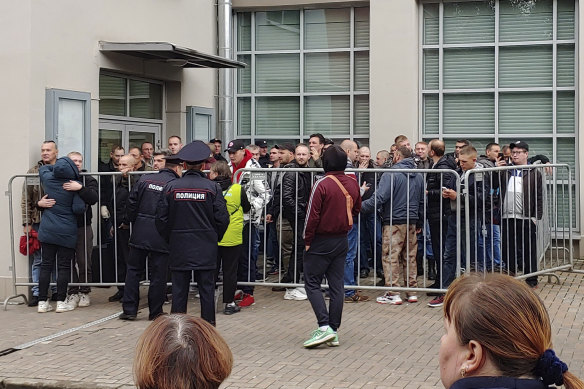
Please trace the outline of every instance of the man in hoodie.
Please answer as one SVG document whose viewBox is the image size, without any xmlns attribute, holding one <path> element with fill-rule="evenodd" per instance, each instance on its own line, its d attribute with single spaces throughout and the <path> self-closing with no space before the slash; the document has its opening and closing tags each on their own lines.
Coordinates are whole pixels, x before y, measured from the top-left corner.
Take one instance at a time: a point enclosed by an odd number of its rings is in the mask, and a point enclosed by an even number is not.
<svg viewBox="0 0 584 389">
<path fill-rule="evenodd" d="M 233 176 L 233 182 L 240 183 L 246 193 L 251 206 L 250 212 L 244 215 L 243 244 L 242 252 L 238 268 L 238 282 L 255 282 L 255 278 L 257 269 L 257 259 L 259 244 L 259 237 L 258 228 L 264 208 L 270 199 L 270 194 L 266 179 L 253 177 L 249 171 L 244 172 L 242 169 L 257 169 L 261 168 L 260 164 L 254 159 L 249 151 L 245 149 L 245 145 L 244 140 L 237 140 L 230 141 L 226 150 L 229 154 L 230 166 Z M 249 306 L 256 303 L 253 294 L 254 290 L 254 286 L 242 286 L 242 294 L 236 297 L 241 298 L 239 306 Z"/>
<path fill-rule="evenodd" d="M 305 288 L 319 326 L 303 346 L 310 349 L 326 342 L 330 346 L 339 346 L 338 330 L 341 323 L 343 304 L 343 284 L 345 265 L 348 248 L 347 234 L 356 221 L 353 216 L 358 214 L 361 206 L 361 200 L 357 181 L 344 173 L 347 155 L 339 146 L 331 146 L 324 151 L 322 159 L 326 175 L 315 182 L 310 196 L 304 233 L 305 253 Z M 328 312 L 320 287 L 325 274 L 328 282 L 330 299 Z"/>
<path fill-rule="evenodd" d="M 392 169 L 412 169 L 411 173 L 401 172 L 397 173 L 387 172 L 383 174 L 374 197 L 363 202 L 362 209 L 363 214 L 371 213 L 376 211 L 375 206 L 383 209 L 383 248 L 382 259 L 384 270 L 386 287 L 400 287 L 399 281 L 400 267 L 403 272 L 404 286 L 410 288 L 417 288 L 417 266 L 416 262 L 417 242 L 416 233 L 420 232 L 423 225 L 424 183 L 422 174 L 415 172 L 416 167 L 411 150 L 405 146 L 401 146 L 395 151 Z M 400 305 L 402 301 L 399 292 L 388 291 L 384 295 L 377 298 L 377 303 Z M 407 292 L 407 302 L 414 303 L 418 301 L 415 292 Z"/>
</svg>

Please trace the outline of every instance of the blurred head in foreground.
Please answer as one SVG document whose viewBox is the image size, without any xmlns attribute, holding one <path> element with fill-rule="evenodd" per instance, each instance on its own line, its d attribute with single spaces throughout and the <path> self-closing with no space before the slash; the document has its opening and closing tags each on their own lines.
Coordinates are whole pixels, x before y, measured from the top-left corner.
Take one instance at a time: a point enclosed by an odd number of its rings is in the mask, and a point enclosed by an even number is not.
<svg viewBox="0 0 584 389">
<path fill-rule="evenodd" d="M 569 368 L 555 354 L 552 349 L 550 320 L 543 302 L 525 283 L 503 274 L 494 273 L 486 276 L 474 275 L 460 277 L 451 285 L 445 297 L 444 308 L 444 319 L 445 333 L 441 339 L 439 358 L 441 380 L 445 388 L 479 387 L 469 385 L 470 381 L 490 382 L 489 386 L 480 387 L 513 387 L 518 380 L 531 380 L 526 387 L 546 387 L 551 384 L 562 385 L 569 389 L 584 388 L 583 382 L 566 370 Z M 496 377 L 487 379 L 483 377 Z"/>
<path fill-rule="evenodd" d="M 135 385 L 141 389 L 205 389 L 218 388 L 231 372 L 233 361 L 233 356 L 227 344 L 215 328 L 202 319 L 182 314 L 160 315 L 142 334 L 138 342 L 134 363 Z"/>
</svg>

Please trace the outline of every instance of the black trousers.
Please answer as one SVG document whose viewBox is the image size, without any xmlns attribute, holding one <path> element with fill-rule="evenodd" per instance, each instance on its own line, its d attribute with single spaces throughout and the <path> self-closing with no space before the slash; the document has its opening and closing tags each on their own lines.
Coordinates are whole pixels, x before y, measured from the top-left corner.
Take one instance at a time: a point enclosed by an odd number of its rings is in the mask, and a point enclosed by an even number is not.
<svg viewBox="0 0 584 389">
<path fill-rule="evenodd" d="M 448 218 L 444 218 L 440 221 L 441 220 L 432 221 L 428 220 L 430 231 L 432 248 L 436 271 L 436 282 L 439 286 L 441 278 L 443 259 L 448 226 Z"/>
<path fill-rule="evenodd" d="M 241 255 L 242 245 L 228 247 L 224 246 L 218 246 L 218 251 L 216 277 L 217 277 L 222 264 L 223 272 L 223 303 L 232 303 L 234 300 L 234 296 L 237 285 L 237 276 L 239 259 Z"/>
<path fill-rule="evenodd" d="M 75 254 L 75 249 L 47 243 L 42 243 L 42 260 L 40 269 L 39 284 L 39 301 L 46 301 L 47 299 L 51 275 L 55 268 L 55 262 L 57 269 L 57 301 L 64 301 L 66 297 L 68 284 L 71 276 L 71 264 Z"/>
<path fill-rule="evenodd" d="M 117 228 L 117 259 L 116 263 L 117 273 L 117 278 L 116 282 L 125 282 L 127 265 L 126 266 L 127 259 L 129 256 L 129 249 L 130 229 L 125 229 Z M 123 295 L 124 291 L 124 286 L 118 286 L 118 289 Z"/>
<path fill-rule="evenodd" d="M 146 278 L 146 259 L 149 258 L 148 263 L 150 283 L 148 294 L 149 317 L 154 318 L 163 313 L 163 306 L 166 295 L 166 285 L 168 265 L 168 254 L 130 247 L 126 265 L 127 265 L 124 294 L 122 302 L 123 310 L 126 314 L 136 315 L 138 310 L 140 297 L 139 288 L 140 281 Z"/>
<path fill-rule="evenodd" d="M 335 331 L 340 327 L 345 294 L 343 286 L 345 262 L 348 249 L 347 236 L 337 237 L 316 236 L 313 241 L 309 249 L 304 255 L 304 276 L 306 293 L 317 319 L 318 325 L 321 326 L 329 325 Z M 330 298 L 328 311 L 321 289 L 321 284 L 325 275 L 328 281 Z"/>
<path fill-rule="evenodd" d="M 503 218 L 501 222 L 502 259 L 511 273 L 515 273 L 518 270 L 523 270 L 524 273 L 532 273 L 538 270 L 536 225 L 530 220 L 507 218 Z M 526 278 L 526 283 L 532 286 L 538 285 L 538 277 L 536 276 Z"/>
<path fill-rule="evenodd" d="M 304 251 L 305 246 L 303 238 L 303 232 L 305 221 L 306 219 L 298 218 L 297 224 L 295 218 L 286 218 L 290 224 L 295 236 L 290 255 L 287 272 L 282 282 L 288 282 L 299 283 L 301 277 L 300 275 L 303 271 L 303 265 Z"/>
<path fill-rule="evenodd" d="M 171 271 L 172 285 L 172 297 L 171 313 L 186 313 L 188 297 L 191 275 L 194 274 L 195 281 L 197 284 L 200 296 L 201 313 L 201 317 L 212 325 L 215 325 L 215 304 L 214 300 L 215 286 L 215 279 L 216 269 L 209 270 L 183 271 Z"/>
</svg>

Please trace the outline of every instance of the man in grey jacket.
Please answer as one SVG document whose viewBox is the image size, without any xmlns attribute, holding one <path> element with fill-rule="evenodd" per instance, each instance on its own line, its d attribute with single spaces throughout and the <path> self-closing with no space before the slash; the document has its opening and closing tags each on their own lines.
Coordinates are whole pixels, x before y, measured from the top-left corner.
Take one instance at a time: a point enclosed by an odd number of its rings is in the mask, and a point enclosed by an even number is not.
<svg viewBox="0 0 584 389">
<path fill-rule="evenodd" d="M 413 288 L 417 287 L 417 266 L 416 262 L 417 244 L 417 238 L 416 233 L 421 231 L 424 221 L 423 217 L 424 185 L 422 174 L 415 172 L 416 166 L 410 149 L 402 145 L 395 151 L 392 169 L 412 169 L 412 172 L 385 172 L 382 176 L 376 192 L 374 196 L 363 202 L 361 212 L 367 214 L 375 211 L 375 204 L 382 209 L 383 240 L 382 247 L 382 260 L 385 277 L 385 287 L 400 287 L 399 280 L 400 267 L 402 267 L 405 287 Z M 402 301 L 399 292 L 388 291 L 384 295 L 377 298 L 377 303 L 400 305 Z M 418 302 L 416 293 L 408 292 L 407 296 L 410 303 Z"/>
</svg>

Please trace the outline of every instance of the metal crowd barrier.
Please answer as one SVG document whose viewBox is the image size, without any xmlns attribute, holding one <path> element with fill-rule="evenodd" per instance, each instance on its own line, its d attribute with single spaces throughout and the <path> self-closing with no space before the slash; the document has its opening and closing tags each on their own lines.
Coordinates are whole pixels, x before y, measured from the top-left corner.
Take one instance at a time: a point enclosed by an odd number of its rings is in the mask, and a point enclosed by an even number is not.
<svg viewBox="0 0 584 389">
<path fill-rule="evenodd" d="M 259 251 L 251 243 L 246 249 L 247 267 L 246 279 L 239 279 L 238 284 L 243 285 L 288 288 L 303 287 L 303 281 L 299 270 L 303 266 L 297 259 L 294 249 L 304 251 L 303 240 L 297 238 L 297 233 L 290 225 L 304 224 L 304 220 L 298 216 L 305 211 L 297 196 L 299 179 L 299 174 L 309 174 L 311 186 L 320 177 L 324 175 L 323 169 L 314 168 L 248 168 L 243 170 L 239 181 L 245 188 L 249 188 L 254 180 L 265 182 L 264 186 L 269 186 L 278 206 L 276 211 L 272 202 L 264 204 L 261 222 L 255 227 L 261 236 L 255 236 L 255 242 L 261 246 Z M 436 259 L 436 268 L 439 278 L 430 280 L 425 276 L 417 276 L 417 285 L 410 285 L 409 276 L 418 270 L 412 268 L 411 261 L 399 258 L 399 281 L 390 273 L 385 277 L 380 260 L 383 247 L 381 240 L 381 219 L 376 213 L 373 217 L 360 214 L 353 220 L 357 230 L 357 248 L 353 260 L 355 277 L 354 282 L 345 284 L 345 289 L 416 292 L 445 292 L 447 285 L 442 286 L 446 281 L 443 276 L 442 244 Z M 397 174 L 418 174 L 423 178 L 425 191 L 428 174 L 439 175 L 440 188 L 448 181 L 455 190 L 460 191 L 460 178 L 454 171 L 445 169 L 410 169 L 376 168 L 374 169 L 347 169 L 346 174 L 355 174 L 360 181 L 363 174 L 373 175 L 374 179 L 370 191 L 376 192 L 382 175 L 386 173 L 392 179 Z M 293 217 L 283 217 L 284 205 L 284 195 L 280 189 L 285 174 L 294 175 L 295 193 L 286 193 L 288 197 L 292 196 L 294 205 L 287 213 Z M 455 277 L 459 276 L 463 268 L 460 265 L 460 224 L 459 215 L 455 213 L 455 257 Z M 417 260 L 422 264 L 415 264 L 423 269 L 423 273 L 428 275 L 429 267 L 428 255 L 425 243 L 420 251 L 416 244 Z M 418 236 L 425 242 L 431 240 L 427 223 L 428 198 L 423 196 L 423 211 L 424 227 Z M 371 217 L 373 236 L 369 236 L 370 245 L 361 245 L 363 235 L 370 232 L 363 227 L 368 217 Z M 446 219 L 440 219 L 438 229 L 441 242 L 447 236 Z M 391 239 L 384 243 L 391 254 L 394 244 Z M 361 269 L 367 266 L 370 276 L 361 278 Z M 265 216 L 274 213 L 280 214 L 276 220 L 269 221 Z M 252 274 L 252 259 L 257 260 L 257 274 Z M 254 241 L 252 229 L 248 229 L 248 241 Z M 412 248 L 409 240 L 405 241 L 405 253 Z M 410 205 L 408 190 L 405 208 L 409 211 Z M 460 196 L 454 202 L 454 208 L 460 208 Z M 375 210 L 380 207 L 373 193 Z M 439 201 L 439 206 L 442 212 L 443 202 Z M 262 255 L 255 254 L 254 250 L 264 253 Z M 367 264 L 371 258 L 372 265 Z M 276 224 L 276 229 L 270 226 Z"/>
<path fill-rule="evenodd" d="M 454 274 L 454 278 L 467 271 L 498 271 L 525 278 L 541 275 L 553 275 L 553 271 L 573 269 L 572 233 L 573 229 L 572 178 L 569 166 L 561 164 L 528 165 L 524 169 L 539 171 L 542 177 L 542 215 L 537 220 L 536 232 L 538 268 L 525 269 L 524 263 L 514 263 L 514 269 L 510 269 L 498 255 L 503 249 L 503 243 L 511 238 L 500 239 L 493 232 L 496 223 L 482 223 L 497 216 L 495 210 L 502 200 L 492 193 L 493 180 L 517 169 L 509 167 L 469 170 L 461 177 L 451 170 L 425 169 L 348 169 L 346 174 L 355 174 L 360 183 L 366 174 L 373 183 L 369 189 L 375 197 L 383 173 L 392 181 L 397 174 L 418 174 L 423 178 L 426 195 L 428 178 L 432 175 L 440 188 L 448 186 L 463 195 L 452 201 L 438 201 L 440 216 L 449 212 L 445 207 L 451 206 L 450 231 L 446 217 L 428 222 L 428 211 L 436 206 L 436 201 L 429 201 L 427 196 L 423 195 L 423 210 L 424 228 L 417 234 L 416 251 L 416 267 L 404 257 L 394 258 L 394 267 L 386 265 L 386 269 L 394 269 L 397 261 L 399 280 L 395 279 L 394 274 L 383 270 L 383 257 L 390 258 L 394 244 L 391 238 L 382 243 L 382 221 L 377 211 L 372 216 L 359 214 L 353 223 L 357 230 L 356 251 L 352 259 L 354 267 L 354 280 L 345 285 L 345 289 L 414 292 L 445 292 L 450 281 L 445 274 Z M 248 190 L 248 198 L 254 182 L 261 181 L 266 192 L 253 194 L 263 200 L 260 221 L 247 230 L 249 246 L 241 263 L 247 261 L 246 271 L 237 278 L 240 286 L 266 286 L 288 288 L 302 287 L 302 255 L 304 248 L 300 234 L 303 229 L 302 206 L 297 195 L 300 174 L 308 174 L 310 186 L 323 174 L 323 169 L 301 168 L 260 168 L 256 169 L 243 169 L 239 182 Z M 97 178 L 99 199 L 93 207 L 92 229 L 95 233 L 92 253 L 84 252 L 85 269 L 93 269 L 91 282 L 70 283 L 71 286 L 121 286 L 125 283 L 120 277 L 122 263 L 119 257 L 118 229 L 113 227 L 113 235 L 109 234 L 111 225 L 117 226 L 116 213 L 110 208 L 110 219 L 101 218 L 101 205 L 115 206 L 116 178 L 120 172 L 93 172 L 81 174 Z M 4 302 L 5 310 L 9 301 L 26 295 L 18 293 L 17 287 L 37 285 L 30 281 L 22 281 L 28 272 L 16 271 L 23 268 L 21 255 L 15 252 L 15 240 L 22 233 L 15 226 L 22 225 L 22 218 L 14 212 L 13 198 L 22 194 L 17 189 L 22 188 L 24 198 L 28 199 L 27 192 L 40 183 L 37 174 L 14 175 L 9 181 L 8 187 L 13 293 Z M 472 209 L 467 182 L 474 176 L 474 189 L 488 190 L 488 195 L 481 198 L 481 207 L 472 207 L 474 215 L 466 211 L 462 217 L 461 209 Z M 293 193 L 283 193 L 280 189 L 284 174 L 291 175 L 296 189 Z M 112 199 L 101 198 L 109 181 L 112 186 Z M 427 244 L 432 238 L 430 230 L 437 231 L 440 236 L 432 245 Z M 405 239 L 405 252 L 413 252 L 412 240 Z M 411 207 L 408 187 L 403 189 L 406 193 L 406 211 Z M 285 197 L 295 205 L 286 209 L 283 202 Z M 266 216 L 273 214 L 280 215 L 271 222 Z M 411 285 L 410 278 L 415 273 L 416 285 Z M 374 196 L 374 209 L 381 208 Z M 24 217 L 28 217 L 28 207 L 25 206 Z M 133 172 L 132 175 L 156 172 Z M 487 179 L 476 180 L 478 174 Z M 368 276 L 361 278 L 363 269 Z M 246 224 L 252 219 L 248 213 Z M 393 193 L 388 201 L 393 202 Z"/>
<path fill-rule="evenodd" d="M 572 173 L 568 164 L 534 164 L 520 167 L 515 166 L 473 169 L 466 172 L 463 179 L 463 190 L 465 194 L 465 209 L 471 211 L 465 213 L 465 225 L 470 227 L 465 230 L 466 252 L 464 266 L 469 271 L 506 273 L 520 279 L 526 279 L 534 285 L 538 276 L 554 277 L 559 281 L 554 271 L 573 270 L 574 261 L 572 235 L 574 228 L 572 186 Z M 469 196 L 469 191 L 475 195 Z"/>
</svg>

